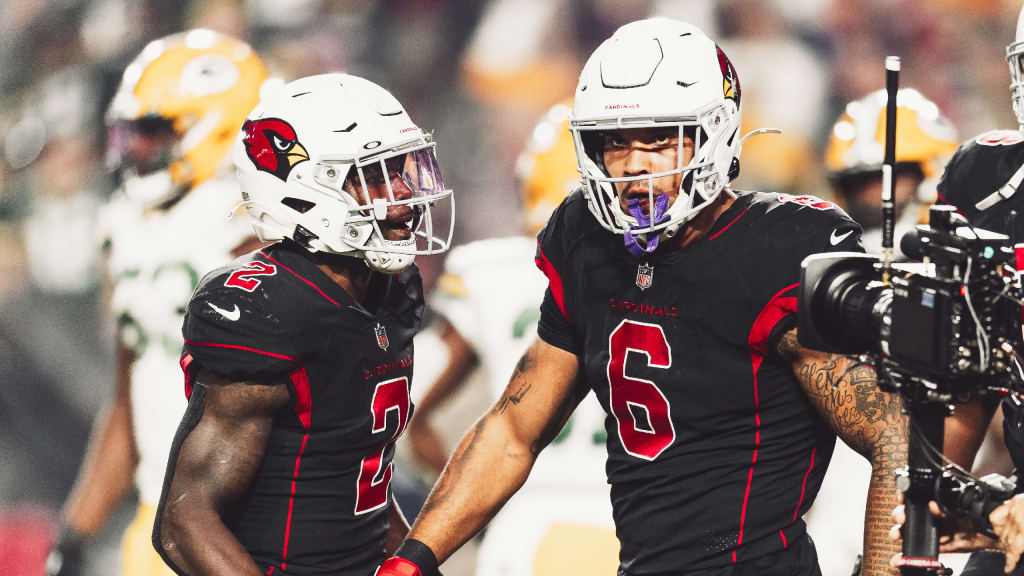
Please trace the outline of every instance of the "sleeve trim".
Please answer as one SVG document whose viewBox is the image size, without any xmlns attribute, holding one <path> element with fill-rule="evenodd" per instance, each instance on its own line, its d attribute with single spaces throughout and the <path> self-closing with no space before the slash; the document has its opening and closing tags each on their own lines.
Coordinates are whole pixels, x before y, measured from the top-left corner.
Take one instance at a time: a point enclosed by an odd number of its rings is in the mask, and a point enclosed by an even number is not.
<svg viewBox="0 0 1024 576">
<path fill-rule="evenodd" d="M 538 242 L 537 253 L 535 260 L 537 267 L 547 276 L 552 294 L 564 318 L 571 323 L 571 320 L 567 312 L 564 299 L 564 291 L 562 278 L 554 267 L 543 253 Z"/>
<path fill-rule="evenodd" d="M 194 346 L 200 346 L 222 348 L 226 348 L 242 350 L 251 352 L 266 356 L 282 359 L 299 364 L 297 359 L 284 355 L 266 351 L 259 350 L 254 348 L 238 345 L 208 342 L 197 342 L 185 339 L 185 343 Z"/>
<path fill-rule="evenodd" d="M 218 343 L 198 342 L 185 339 L 186 343 L 193 346 L 200 346 L 235 349 L 256 353 L 262 355 L 286 360 L 300 365 L 289 377 L 295 391 L 296 396 L 294 408 L 297 416 L 305 429 L 309 429 L 311 425 L 312 394 L 308 375 L 305 369 L 297 359 L 284 355 L 260 350 L 244 346 Z M 194 360 L 191 354 L 187 353 L 180 358 L 181 366 L 185 374 L 186 384 L 186 396 L 190 398 L 192 389 L 190 378 L 191 366 Z"/>
<path fill-rule="evenodd" d="M 191 366 L 194 360 L 191 354 L 186 353 L 180 357 L 179 364 L 183 372 L 185 392 L 186 399 L 190 399 L 192 394 L 191 371 Z"/>
<path fill-rule="evenodd" d="M 751 328 L 748 340 L 749 347 L 754 352 L 765 356 L 769 351 L 766 347 L 770 342 L 770 335 L 774 327 L 787 316 L 795 312 L 797 307 L 797 296 L 782 297 L 785 293 L 797 287 L 800 283 L 795 283 L 782 289 L 773 296 L 758 315 Z"/>
</svg>

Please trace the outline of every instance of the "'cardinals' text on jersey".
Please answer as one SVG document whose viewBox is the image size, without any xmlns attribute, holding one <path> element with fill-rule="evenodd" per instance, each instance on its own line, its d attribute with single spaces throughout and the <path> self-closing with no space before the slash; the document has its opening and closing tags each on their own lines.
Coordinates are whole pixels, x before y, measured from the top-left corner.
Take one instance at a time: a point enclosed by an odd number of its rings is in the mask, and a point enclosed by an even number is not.
<svg viewBox="0 0 1024 576">
<path fill-rule="evenodd" d="M 242 503 L 224 515 L 228 526 L 262 568 L 275 574 L 369 576 L 383 558 L 395 439 L 404 430 L 412 410 L 409 394 L 412 373 L 413 337 L 422 317 L 422 285 L 415 265 L 390 278 L 384 302 L 375 314 L 367 312 L 317 266 L 309 253 L 286 240 L 233 262 L 230 266 L 213 271 L 201 281 L 188 307 L 183 328 L 185 343 L 182 361 L 187 380 L 200 367 L 233 381 L 286 382 L 292 394 L 292 407 L 277 416 L 259 469 Z"/>
<path fill-rule="evenodd" d="M 606 411 L 608 472 L 623 573 L 631 576 L 672 574 L 756 558 L 785 547 L 805 533 L 802 515 L 813 502 L 836 440 L 803 393 L 789 365 L 774 351 L 778 337 L 794 325 L 800 262 L 811 253 L 860 249 L 860 228 L 838 208 L 814 198 L 762 193 L 742 193 L 703 238 L 683 249 L 636 259 L 624 249 L 622 239 L 603 230 L 589 212 L 581 192 L 567 198 L 539 236 L 537 263 L 550 279 L 538 331 L 543 340 L 581 356 L 586 379 Z"/>
</svg>

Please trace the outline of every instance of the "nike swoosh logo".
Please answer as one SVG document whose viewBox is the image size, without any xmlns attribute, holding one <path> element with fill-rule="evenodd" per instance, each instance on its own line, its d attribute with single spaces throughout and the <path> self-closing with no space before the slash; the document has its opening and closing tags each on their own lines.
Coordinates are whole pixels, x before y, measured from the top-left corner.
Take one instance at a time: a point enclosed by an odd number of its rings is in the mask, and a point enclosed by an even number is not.
<svg viewBox="0 0 1024 576">
<path fill-rule="evenodd" d="M 240 310 L 236 304 L 234 305 L 234 309 L 230 312 L 219 307 L 213 304 L 208 302 L 208 304 L 212 309 L 220 314 L 227 319 L 231 321 L 237 321 L 240 317 Z"/>
<path fill-rule="evenodd" d="M 837 229 L 832 232 L 830 239 L 830 243 L 834 246 L 840 243 L 852 234 L 853 230 L 850 230 L 845 233 L 841 235 L 837 235 L 838 229 Z"/>
</svg>

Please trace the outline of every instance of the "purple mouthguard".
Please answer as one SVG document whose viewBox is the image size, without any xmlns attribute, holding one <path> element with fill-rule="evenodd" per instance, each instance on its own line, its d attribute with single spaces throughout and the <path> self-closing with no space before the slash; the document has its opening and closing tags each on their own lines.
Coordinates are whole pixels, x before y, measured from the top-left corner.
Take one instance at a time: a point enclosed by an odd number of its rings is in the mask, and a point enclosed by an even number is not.
<svg viewBox="0 0 1024 576">
<path fill-rule="evenodd" d="M 654 251 L 658 246 L 659 235 L 655 234 L 650 240 L 638 238 L 647 234 L 634 235 L 632 231 L 638 229 L 651 227 L 651 215 L 644 214 L 639 203 L 640 198 L 633 198 L 628 201 L 628 210 L 637 221 L 636 225 L 632 226 L 624 233 L 625 245 L 631 254 L 639 257 Z M 669 220 L 669 216 L 665 214 L 669 203 L 669 197 L 665 194 L 660 194 L 655 196 L 653 211 L 654 226 L 659 225 Z"/>
</svg>

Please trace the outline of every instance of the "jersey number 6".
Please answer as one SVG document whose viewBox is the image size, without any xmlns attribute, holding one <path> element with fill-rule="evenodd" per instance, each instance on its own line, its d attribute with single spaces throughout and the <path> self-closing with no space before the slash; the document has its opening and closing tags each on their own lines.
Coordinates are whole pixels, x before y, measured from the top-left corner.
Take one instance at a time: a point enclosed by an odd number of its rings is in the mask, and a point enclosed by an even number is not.
<svg viewBox="0 0 1024 576">
<path fill-rule="evenodd" d="M 403 432 L 408 421 L 410 406 L 407 377 L 401 377 L 377 384 L 371 403 L 371 411 L 373 418 L 372 433 L 384 432 L 387 427 L 387 414 L 393 410 L 397 412 L 398 425 L 393 435 L 384 442 L 379 449 L 362 460 L 356 486 L 356 501 L 354 513 L 358 515 L 375 510 L 387 504 L 388 500 L 388 490 L 394 467 L 389 461 L 384 468 L 384 454 L 391 442 Z"/>
<path fill-rule="evenodd" d="M 628 454 L 650 461 L 656 458 L 673 443 L 676 437 L 668 400 L 655 383 L 649 380 L 627 376 L 625 370 L 629 351 L 645 355 L 649 367 L 668 369 L 671 365 L 671 348 L 660 325 L 623 320 L 609 336 L 609 361 L 607 371 L 610 389 L 610 406 L 618 424 L 618 431 L 623 447 Z"/>
</svg>

